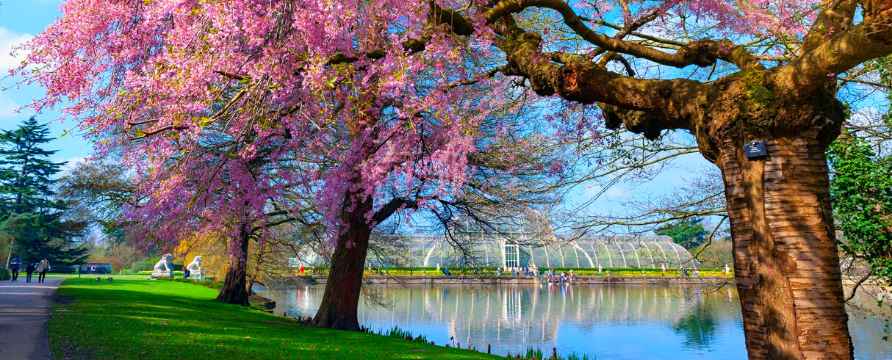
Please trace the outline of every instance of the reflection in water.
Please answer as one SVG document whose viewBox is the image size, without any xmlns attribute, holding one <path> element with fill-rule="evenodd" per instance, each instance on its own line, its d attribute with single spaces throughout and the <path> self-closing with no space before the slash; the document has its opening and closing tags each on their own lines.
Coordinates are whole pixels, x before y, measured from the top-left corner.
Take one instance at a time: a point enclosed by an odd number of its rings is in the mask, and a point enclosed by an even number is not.
<svg viewBox="0 0 892 360">
<path fill-rule="evenodd" d="M 689 315 L 684 316 L 674 327 L 676 332 L 684 336 L 684 345 L 690 348 L 700 350 L 709 348 L 711 342 L 715 339 L 716 327 L 716 320 L 711 311 L 705 309 L 701 303 L 698 303 Z"/>
<path fill-rule="evenodd" d="M 372 288 L 391 308 L 364 303 L 360 305 L 360 322 L 373 329 L 386 329 L 397 326 L 416 335 L 423 334 L 437 344 L 448 344 L 452 337 L 464 347 L 471 345 L 480 350 L 491 344 L 494 353 L 501 354 L 523 351 L 530 346 L 549 350 L 554 346 L 561 353 L 577 352 L 597 356 L 598 360 L 653 359 L 713 359 L 719 356 L 728 360 L 746 358 L 741 316 L 736 291 L 729 287 L 707 293 L 695 285 L 584 285 L 562 286 L 529 285 L 473 286 L 376 286 Z M 277 313 L 305 317 L 315 315 L 325 286 L 308 286 L 297 289 L 258 291 L 278 302 Z M 883 329 L 861 329 L 862 322 L 852 321 L 857 355 L 860 360 L 889 359 L 892 353 L 868 341 L 865 349 L 859 339 Z"/>
</svg>

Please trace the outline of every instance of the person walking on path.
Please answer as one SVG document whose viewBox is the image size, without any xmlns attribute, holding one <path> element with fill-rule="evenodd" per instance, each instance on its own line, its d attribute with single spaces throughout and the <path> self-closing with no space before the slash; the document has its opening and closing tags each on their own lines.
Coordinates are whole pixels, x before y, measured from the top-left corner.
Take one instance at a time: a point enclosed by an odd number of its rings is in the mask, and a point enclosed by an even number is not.
<svg viewBox="0 0 892 360">
<path fill-rule="evenodd" d="M 35 271 L 36 267 L 34 263 L 30 263 L 26 266 L 25 270 L 26 274 L 26 283 L 30 283 L 32 279 L 32 273 Z"/>
<path fill-rule="evenodd" d="M 45 278 L 47 270 L 51 269 L 51 267 L 46 257 L 40 261 L 38 265 L 37 270 L 39 274 L 38 281 L 39 283 L 43 283 L 45 280 Z"/>
<path fill-rule="evenodd" d="M 20 257 L 17 255 L 13 255 L 13 256 L 10 261 L 11 277 L 11 281 L 17 281 L 20 266 L 22 261 Z"/>
</svg>

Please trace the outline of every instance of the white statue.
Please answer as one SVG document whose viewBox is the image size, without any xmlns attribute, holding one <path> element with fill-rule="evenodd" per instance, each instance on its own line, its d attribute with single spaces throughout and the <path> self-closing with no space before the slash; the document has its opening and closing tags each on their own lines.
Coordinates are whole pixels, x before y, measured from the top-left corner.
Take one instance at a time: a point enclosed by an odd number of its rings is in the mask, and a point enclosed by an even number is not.
<svg viewBox="0 0 892 360">
<path fill-rule="evenodd" d="M 164 254 L 161 258 L 158 263 L 155 264 L 151 277 L 154 278 L 159 278 L 166 277 L 173 278 L 173 268 L 171 262 L 173 257 L 172 254 Z"/>
<path fill-rule="evenodd" d="M 201 256 L 196 256 L 192 262 L 186 266 L 186 269 L 189 270 L 189 278 L 194 278 L 199 280 L 203 280 L 203 274 L 201 264 L 203 257 Z"/>
</svg>

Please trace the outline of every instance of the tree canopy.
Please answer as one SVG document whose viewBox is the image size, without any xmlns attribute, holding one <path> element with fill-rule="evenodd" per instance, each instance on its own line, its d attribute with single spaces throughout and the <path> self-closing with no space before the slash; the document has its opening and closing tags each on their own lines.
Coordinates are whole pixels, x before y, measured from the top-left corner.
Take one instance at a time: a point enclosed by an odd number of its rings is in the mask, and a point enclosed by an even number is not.
<svg viewBox="0 0 892 360">
<path fill-rule="evenodd" d="M 11 244 L 10 251 L 18 254 L 29 261 L 37 261 L 45 257 L 59 263 L 75 263 L 86 259 L 86 249 L 77 246 L 76 241 L 83 233 L 86 223 L 66 217 L 69 204 L 57 198 L 55 191 L 56 177 L 64 163 L 54 162 L 48 159 L 57 151 L 43 149 L 51 140 L 47 124 L 39 124 L 33 117 L 26 120 L 17 128 L 0 132 L 0 233 L 3 239 Z"/>
<path fill-rule="evenodd" d="M 0 195 L 3 199 L 2 204 L 2 212 L 7 213 L 39 212 L 53 210 L 59 206 L 53 197 L 55 193 L 53 187 L 54 181 L 53 177 L 60 171 L 60 167 L 63 163 L 52 162 L 48 158 L 57 152 L 41 148 L 52 140 L 49 136 L 49 130 L 46 125 L 40 124 L 33 117 L 26 120 L 16 129 L 3 131 L 0 135 L 0 179 Z"/>
<path fill-rule="evenodd" d="M 670 236 L 674 242 L 688 249 L 692 249 L 703 244 L 710 232 L 702 225 L 703 218 L 694 218 L 690 219 L 686 219 L 667 224 L 654 230 L 654 234 Z"/>
<path fill-rule="evenodd" d="M 166 7 L 156 3 L 114 3 L 78 0 L 63 4 L 63 18 L 30 43 L 27 64 L 52 66 L 20 71 L 21 76 L 46 86 L 49 94 L 34 105 L 39 110 L 70 98 L 67 112 L 88 128 L 101 147 L 128 144 L 123 158 L 138 169 L 144 193 L 184 198 L 180 177 L 152 173 L 174 158 L 201 163 L 200 146 L 213 125 L 233 138 L 252 142 L 232 155 L 248 160 L 269 146 L 272 170 L 250 175 L 243 170 L 210 167 L 204 175 L 192 174 L 215 185 L 224 173 L 246 181 L 230 202 L 246 205 L 261 217 L 266 196 L 288 187 L 270 178 L 279 160 L 298 150 L 307 162 L 340 164 L 292 181 L 311 187 L 328 222 L 337 224 L 344 191 L 380 198 L 383 184 L 423 183 L 429 198 L 445 196 L 466 181 L 471 140 L 479 121 L 509 94 L 522 94 L 531 102 L 539 98 L 507 90 L 518 77 L 539 96 L 558 96 L 584 106 L 566 104 L 550 113 L 583 129 L 601 116 L 591 105 L 604 105 L 607 127 L 623 125 L 652 139 L 666 129 L 687 129 L 696 135 L 717 132 L 727 124 L 709 119 L 703 110 L 732 80 L 714 81 L 718 76 L 773 67 L 748 94 L 755 98 L 781 93 L 806 94 L 841 77 L 854 81 L 865 72 L 845 73 L 890 49 L 873 27 L 885 20 L 883 2 L 821 1 L 754 2 L 744 7 L 717 0 L 704 1 L 575 3 L 557 0 L 474 3 L 454 2 L 321 1 L 269 3 L 223 2 L 213 5 L 189 1 Z M 716 143 L 704 139 L 699 146 L 705 156 L 714 160 Z M 635 62 L 666 69 L 658 72 L 635 70 Z M 694 66 L 695 74 L 691 80 L 674 70 Z M 377 150 L 372 157 L 357 155 L 369 147 Z M 401 186 L 400 197 L 417 187 Z M 203 167 L 183 164 L 194 171 Z"/>
</svg>

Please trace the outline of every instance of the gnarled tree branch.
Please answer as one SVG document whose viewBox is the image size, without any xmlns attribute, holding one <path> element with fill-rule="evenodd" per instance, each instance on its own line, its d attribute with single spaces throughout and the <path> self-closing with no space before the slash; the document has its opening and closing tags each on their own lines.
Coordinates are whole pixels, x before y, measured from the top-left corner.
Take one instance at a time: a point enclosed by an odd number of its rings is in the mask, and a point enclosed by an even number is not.
<svg viewBox="0 0 892 360">
<path fill-rule="evenodd" d="M 713 65 L 718 58 L 740 65 L 731 58 L 742 56 L 738 53 L 746 49 L 736 47 L 729 41 L 725 40 L 719 41 L 704 39 L 694 41 L 684 46 L 675 53 L 668 53 L 652 48 L 610 37 L 595 31 L 586 25 L 569 4 L 562 0 L 506 0 L 498 3 L 486 13 L 486 18 L 489 23 L 493 23 L 503 17 L 514 13 L 518 13 L 530 7 L 537 7 L 555 10 L 561 15 L 565 24 L 584 40 L 599 47 L 604 50 L 631 55 L 640 58 L 649 60 L 664 65 L 682 68 L 691 65 L 704 67 Z M 751 62 L 746 62 L 745 66 L 751 66 Z"/>
<path fill-rule="evenodd" d="M 798 95 L 807 94 L 835 80 L 836 75 L 847 71 L 869 60 L 892 54 L 892 10 L 885 10 L 873 16 L 865 16 L 865 21 L 847 31 L 838 32 L 832 35 L 825 41 L 789 64 L 781 67 L 768 78 L 776 90 L 786 91 Z"/>
<path fill-rule="evenodd" d="M 561 65 L 541 59 L 538 51 L 541 41 L 540 35 L 532 32 L 527 32 L 505 42 L 501 49 L 506 53 L 510 65 L 515 71 L 529 79 L 532 89 L 542 96 L 558 94 L 563 98 L 583 104 L 602 103 L 620 107 L 624 109 L 643 111 L 661 119 L 660 128 L 665 129 L 690 129 L 692 118 L 698 111 L 695 104 L 699 101 L 704 101 L 709 89 L 709 85 L 685 79 L 664 80 L 637 79 L 610 72 L 591 62 L 571 61 L 565 65 Z"/>
<path fill-rule="evenodd" d="M 394 198 L 377 211 L 375 213 L 372 217 L 372 221 L 376 223 L 380 223 L 384 221 L 388 218 L 394 213 L 399 210 L 407 208 L 411 208 L 415 209 L 418 205 L 416 201 L 411 199 L 405 198 Z"/>
</svg>

